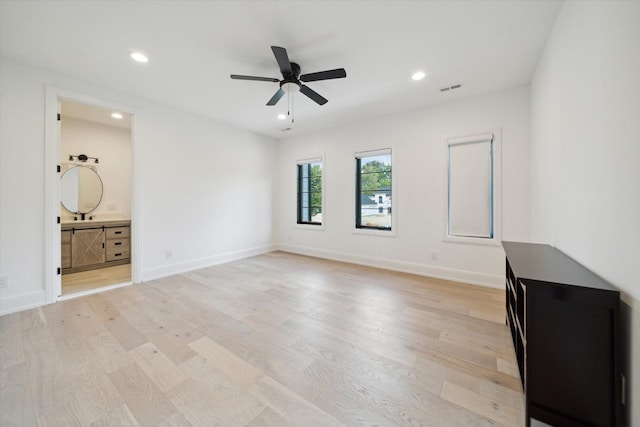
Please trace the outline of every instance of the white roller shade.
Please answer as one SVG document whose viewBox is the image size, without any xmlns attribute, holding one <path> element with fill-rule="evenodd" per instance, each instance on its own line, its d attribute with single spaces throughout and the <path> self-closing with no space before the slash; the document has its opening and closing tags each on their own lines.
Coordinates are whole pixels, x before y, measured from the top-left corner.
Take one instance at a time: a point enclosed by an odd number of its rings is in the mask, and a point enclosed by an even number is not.
<svg viewBox="0 0 640 427">
<path fill-rule="evenodd" d="M 487 238 L 493 238 L 493 224 L 492 181 L 493 177 L 492 146 L 492 135 L 483 135 L 475 137 L 448 141 L 449 166 L 448 177 L 448 235 L 453 236 Z"/>
</svg>

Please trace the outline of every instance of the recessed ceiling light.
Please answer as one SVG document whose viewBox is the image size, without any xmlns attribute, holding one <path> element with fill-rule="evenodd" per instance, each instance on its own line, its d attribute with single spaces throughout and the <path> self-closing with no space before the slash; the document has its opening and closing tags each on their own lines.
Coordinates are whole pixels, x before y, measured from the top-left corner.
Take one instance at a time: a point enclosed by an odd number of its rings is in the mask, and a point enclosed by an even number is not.
<svg viewBox="0 0 640 427">
<path fill-rule="evenodd" d="M 145 63 L 149 62 L 148 61 L 148 57 L 145 55 L 139 52 L 134 52 L 130 54 L 130 55 L 132 59 L 138 62 Z"/>
<path fill-rule="evenodd" d="M 424 72 L 420 71 L 417 72 L 416 72 L 412 75 L 412 79 L 417 81 L 420 80 L 424 79 L 426 75 Z"/>
<path fill-rule="evenodd" d="M 280 114 L 277 116 L 279 120 L 285 120 L 287 116 L 284 114 Z"/>
<path fill-rule="evenodd" d="M 123 117 L 123 115 L 117 112 L 113 112 L 115 113 L 112 113 L 111 117 L 115 119 L 122 119 Z"/>
</svg>

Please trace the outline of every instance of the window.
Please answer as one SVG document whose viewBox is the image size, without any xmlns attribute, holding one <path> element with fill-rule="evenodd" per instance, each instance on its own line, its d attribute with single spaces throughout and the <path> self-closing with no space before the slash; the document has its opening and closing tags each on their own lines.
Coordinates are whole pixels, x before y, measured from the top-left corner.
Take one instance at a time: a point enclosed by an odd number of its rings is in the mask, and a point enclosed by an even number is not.
<svg viewBox="0 0 640 427">
<path fill-rule="evenodd" d="M 447 139 L 447 155 L 448 165 L 447 188 L 447 239 L 471 242 L 492 241 L 496 240 L 496 221 L 498 204 L 495 197 L 496 173 L 500 171 L 497 167 L 495 150 L 496 146 L 493 133 L 463 138 Z"/>
<path fill-rule="evenodd" d="M 312 159 L 298 162 L 297 169 L 297 224 L 322 225 L 322 159 Z"/>
<path fill-rule="evenodd" d="M 391 201 L 392 185 L 392 164 L 391 149 L 381 150 L 356 154 L 356 229 L 368 229 L 391 230 L 392 226 Z"/>
</svg>

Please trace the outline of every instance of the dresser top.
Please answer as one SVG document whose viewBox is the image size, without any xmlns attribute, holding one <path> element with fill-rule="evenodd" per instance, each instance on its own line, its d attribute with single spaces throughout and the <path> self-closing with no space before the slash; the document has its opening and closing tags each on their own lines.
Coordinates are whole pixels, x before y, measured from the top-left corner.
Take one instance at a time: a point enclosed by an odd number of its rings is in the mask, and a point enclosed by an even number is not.
<svg viewBox="0 0 640 427">
<path fill-rule="evenodd" d="M 602 290 L 620 292 L 608 283 L 559 250 L 547 244 L 539 244 L 503 241 L 502 245 L 509 263 L 517 279 L 531 280 L 592 288 Z"/>
</svg>

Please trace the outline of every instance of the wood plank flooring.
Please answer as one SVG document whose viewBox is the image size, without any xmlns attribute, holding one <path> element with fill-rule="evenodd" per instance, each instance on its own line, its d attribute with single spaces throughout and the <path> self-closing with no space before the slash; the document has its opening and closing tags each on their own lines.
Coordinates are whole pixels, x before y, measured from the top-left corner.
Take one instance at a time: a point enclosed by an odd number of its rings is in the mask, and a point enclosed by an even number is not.
<svg viewBox="0 0 640 427">
<path fill-rule="evenodd" d="M 272 253 L 132 286 L 117 289 L 0 317 L 0 426 L 246 426 L 250 427 L 291 426 L 523 426 L 523 401 L 509 332 L 504 323 L 504 291 L 277 252 Z"/>
<path fill-rule="evenodd" d="M 122 265 L 114 266 L 99 269 L 67 274 L 62 274 L 62 296 L 94 289 L 102 287 L 124 283 L 131 281 L 131 264 L 126 264 Z"/>
</svg>

